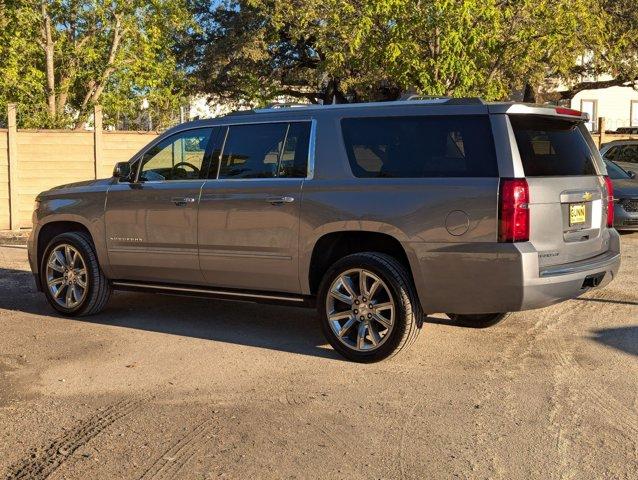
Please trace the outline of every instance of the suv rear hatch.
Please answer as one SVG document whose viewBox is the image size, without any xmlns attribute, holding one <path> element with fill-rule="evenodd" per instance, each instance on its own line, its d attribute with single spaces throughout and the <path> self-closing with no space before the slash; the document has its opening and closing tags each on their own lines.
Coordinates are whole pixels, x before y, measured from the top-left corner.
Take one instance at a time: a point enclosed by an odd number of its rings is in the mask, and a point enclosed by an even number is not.
<svg viewBox="0 0 638 480">
<path fill-rule="evenodd" d="M 539 253 L 539 266 L 546 267 L 584 260 L 606 252 L 610 246 L 606 218 L 606 189 L 603 175 L 604 170 L 595 146 L 580 116 L 572 118 L 531 114 L 508 114 L 514 134 L 525 176 L 529 187 L 530 241 Z"/>
</svg>

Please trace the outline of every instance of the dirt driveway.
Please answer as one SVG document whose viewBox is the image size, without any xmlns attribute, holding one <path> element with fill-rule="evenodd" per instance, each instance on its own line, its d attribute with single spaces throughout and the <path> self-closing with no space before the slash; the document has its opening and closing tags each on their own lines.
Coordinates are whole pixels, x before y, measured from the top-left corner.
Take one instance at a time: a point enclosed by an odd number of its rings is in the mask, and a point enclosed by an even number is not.
<svg viewBox="0 0 638 480">
<path fill-rule="evenodd" d="M 0 478 L 110 479 L 235 478 L 371 478 L 638 479 L 638 234 L 623 236 L 623 265 L 620 277 L 607 288 L 551 308 L 513 315 L 501 325 L 485 330 L 459 328 L 443 318 L 430 318 L 414 348 L 396 359 L 368 366 L 344 362 L 324 343 L 312 310 L 116 292 L 106 313 L 90 318 L 71 320 L 54 315 L 32 285 L 23 247 L 0 247 Z"/>
</svg>

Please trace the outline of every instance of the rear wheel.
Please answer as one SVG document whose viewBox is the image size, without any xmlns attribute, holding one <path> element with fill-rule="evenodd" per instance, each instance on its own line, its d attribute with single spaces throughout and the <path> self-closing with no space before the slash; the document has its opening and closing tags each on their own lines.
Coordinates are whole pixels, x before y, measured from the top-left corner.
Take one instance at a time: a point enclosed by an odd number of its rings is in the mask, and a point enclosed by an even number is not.
<svg viewBox="0 0 638 480">
<path fill-rule="evenodd" d="M 478 314 L 455 314 L 447 313 L 449 318 L 459 324 L 467 327 L 478 328 L 485 328 L 490 327 L 499 323 L 509 316 L 509 313 Z"/>
<path fill-rule="evenodd" d="M 108 280 L 101 271 L 93 245 L 89 236 L 83 232 L 70 232 L 56 236 L 48 245 L 42 259 L 40 274 L 43 291 L 52 307 L 62 314 L 72 316 L 90 315 L 97 313 L 103 309 L 111 295 L 111 288 Z"/>
<path fill-rule="evenodd" d="M 359 362 L 375 362 L 386 358 L 397 353 L 415 340 L 422 324 L 423 316 L 420 306 L 409 276 L 404 267 L 391 256 L 371 252 L 350 255 L 336 262 L 325 275 L 321 285 L 318 300 L 318 308 L 323 331 L 327 339 L 334 349 L 348 359 Z"/>
</svg>

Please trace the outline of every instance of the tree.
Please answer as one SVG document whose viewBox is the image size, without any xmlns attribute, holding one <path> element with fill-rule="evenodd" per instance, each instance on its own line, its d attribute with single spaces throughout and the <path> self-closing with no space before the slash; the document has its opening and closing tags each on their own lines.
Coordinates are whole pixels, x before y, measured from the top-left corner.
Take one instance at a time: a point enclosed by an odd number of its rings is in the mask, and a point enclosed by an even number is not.
<svg viewBox="0 0 638 480">
<path fill-rule="evenodd" d="M 635 0 L 600 0 L 593 7 L 598 21 L 592 28 L 589 35 L 583 36 L 582 40 L 583 50 L 583 57 L 581 62 L 574 66 L 567 78 L 568 88 L 559 93 L 562 99 L 570 99 L 579 92 L 583 90 L 627 85 L 638 89 L 638 11 Z"/>
<path fill-rule="evenodd" d="M 480 96 L 487 99 L 501 99 L 527 86 L 533 93 L 546 77 L 571 78 L 572 69 L 583 50 L 583 30 L 590 32 L 596 19 L 590 0 L 233 0 L 214 6 L 203 0 L 193 0 L 190 7 L 204 28 L 182 52 L 182 60 L 191 65 L 197 89 L 222 98 L 241 98 L 261 104 L 281 94 L 311 101 L 352 101 L 394 99 L 406 91 L 429 95 Z"/>
<path fill-rule="evenodd" d="M 15 101 L 31 110 L 29 118 L 21 114 L 21 123 L 39 126 L 75 126 L 80 129 L 87 119 L 93 105 L 99 102 L 104 103 L 107 123 L 113 119 L 118 111 L 132 115 L 138 108 L 142 97 L 152 102 L 161 102 L 160 109 L 175 108 L 183 95 L 184 77 L 176 67 L 176 59 L 172 52 L 176 35 L 193 27 L 191 17 L 182 0 L 156 0 L 149 2 L 142 0 L 45 0 L 38 2 L 19 0 L 4 1 L 0 17 L 3 29 L 1 34 L 0 71 L 5 75 L 0 84 L 0 102 Z"/>
</svg>

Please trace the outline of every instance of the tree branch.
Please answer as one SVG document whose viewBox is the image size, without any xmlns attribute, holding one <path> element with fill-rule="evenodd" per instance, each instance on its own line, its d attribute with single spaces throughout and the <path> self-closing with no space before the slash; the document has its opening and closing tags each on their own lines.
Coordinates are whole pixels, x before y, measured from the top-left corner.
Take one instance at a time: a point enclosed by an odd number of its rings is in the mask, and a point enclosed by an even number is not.
<svg viewBox="0 0 638 480">
<path fill-rule="evenodd" d="M 100 96 L 104 89 L 107 82 L 111 75 L 115 70 L 114 64 L 124 32 L 121 25 L 121 20 L 119 15 L 115 13 L 115 23 L 113 29 L 113 35 L 107 60 L 103 71 L 98 80 L 90 80 L 88 87 L 80 108 L 81 113 L 76 124 L 76 129 L 81 129 L 83 122 L 87 115 L 87 110 L 90 104 L 96 104 Z"/>
<path fill-rule="evenodd" d="M 615 86 L 629 86 L 635 89 L 638 88 L 638 78 L 630 79 L 622 77 L 618 77 L 610 80 L 600 81 L 586 81 L 575 84 L 568 90 L 558 92 L 561 99 L 571 99 L 578 93 L 585 90 L 607 88 Z"/>
</svg>

